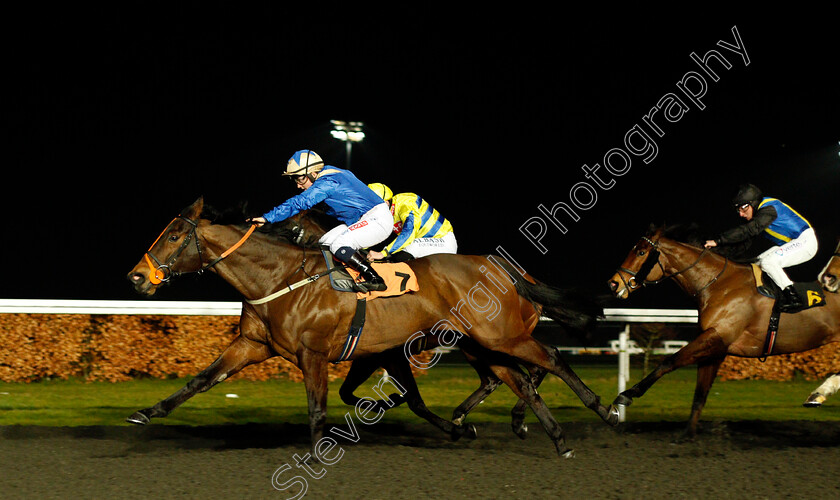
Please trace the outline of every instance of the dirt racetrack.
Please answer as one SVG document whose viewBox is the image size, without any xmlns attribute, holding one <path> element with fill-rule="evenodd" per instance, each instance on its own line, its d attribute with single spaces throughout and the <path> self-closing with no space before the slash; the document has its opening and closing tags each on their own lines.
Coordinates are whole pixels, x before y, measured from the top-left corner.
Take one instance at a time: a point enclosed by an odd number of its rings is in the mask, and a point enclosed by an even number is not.
<svg viewBox="0 0 840 500">
<path fill-rule="evenodd" d="M 683 423 L 638 424 L 628 423 L 617 429 L 594 423 L 564 423 L 568 445 L 577 451 L 573 459 L 558 458 L 548 437 L 533 423 L 527 440 L 519 440 L 505 424 L 479 425 L 477 440 L 451 442 L 428 424 L 400 426 L 382 422 L 368 429 L 360 428 L 358 443 L 336 437 L 344 455 L 332 465 L 314 464 L 315 479 L 299 468 L 279 471 L 275 483 L 290 483 L 284 492 L 272 487 L 272 474 L 308 452 L 308 427 L 297 425 L 244 425 L 209 427 L 187 427 L 166 425 L 62 428 L 14 426 L 0 428 L 0 482 L 3 499 L 89 498 L 93 499 L 244 498 L 286 499 L 300 492 L 302 483 L 295 476 L 306 478 L 306 498 L 401 498 L 424 499 L 479 498 L 671 499 L 676 498 L 840 498 L 840 423 L 739 421 L 735 422 L 703 422 L 702 433 L 694 442 L 680 442 Z"/>
</svg>

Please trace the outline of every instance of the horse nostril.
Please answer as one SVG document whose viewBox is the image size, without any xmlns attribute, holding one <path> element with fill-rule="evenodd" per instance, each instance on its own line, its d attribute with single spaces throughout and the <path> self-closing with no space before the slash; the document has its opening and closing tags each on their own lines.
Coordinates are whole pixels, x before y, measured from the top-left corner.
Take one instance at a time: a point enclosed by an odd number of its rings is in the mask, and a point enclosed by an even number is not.
<svg viewBox="0 0 840 500">
<path fill-rule="evenodd" d="M 616 291 L 618 287 L 618 283 L 616 281 L 612 280 L 609 283 L 609 287 L 611 291 L 615 292 Z"/>
<path fill-rule="evenodd" d="M 138 272 L 139 273 L 133 273 L 128 275 L 128 280 L 134 284 L 138 284 L 142 283 L 145 279 L 144 275 L 143 274 Z"/>
</svg>

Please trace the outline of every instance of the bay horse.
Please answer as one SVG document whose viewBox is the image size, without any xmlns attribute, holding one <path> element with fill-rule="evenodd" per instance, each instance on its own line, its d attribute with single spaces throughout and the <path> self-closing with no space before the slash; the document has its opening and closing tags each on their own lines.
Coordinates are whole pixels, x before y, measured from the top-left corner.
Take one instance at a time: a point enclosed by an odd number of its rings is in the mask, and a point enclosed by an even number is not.
<svg viewBox="0 0 840 500">
<path fill-rule="evenodd" d="M 324 436 L 327 394 L 327 363 L 339 361 L 356 311 L 356 294 L 334 291 L 327 280 L 317 279 L 329 273 L 324 258 L 313 258 L 295 238 L 259 231 L 244 224 L 215 224 L 202 216 L 204 200 L 200 197 L 169 224 L 127 276 L 137 292 L 151 296 L 172 277 L 182 273 L 211 270 L 230 284 L 244 297 L 239 334 L 218 358 L 180 390 L 149 408 L 136 411 L 127 421 L 144 424 L 157 417 L 164 417 L 196 393 L 205 391 L 247 366 L 280 355 L 301 369 L 307 394 L 313 459 L 318 459 L 318 444 Z M 504 277 L 493 276 L 487 256 L 439 254 L 413 261 L 411 267 L 421 285 L 418 291 L 395 297 L 372 300 L 367 304 L 365 328 L 349 360 L 359 359 L 404 345 L 416 331 L 441 331 L 442 327 L 462 333 L 475 343 L 474 355 L 487 364 L 488 368 L 534 411 L 560 456 L 569 456 L 574 452 L 566 447 L 564 433 L 535 389 L 530 379 L 517 368 L 518 363 L 553 373 L 565 381 L 584 403 L 610 425 L 618 425 L 618 409 L 602 405 L 599 398 L 566 364 L 531 336 L 544 308 L 563 308 L 563 303 L 545 303 L 552 298 L 548 287 L 518 268 L 516 293 L 498 289 Z M 288 288 L 290 292 L 259 304 L 253 303 Z M 289 284 L 300 275 L 308 285 L 295 289 Z"/>
<path fill-rule="evenodd" d="M 629 406 L 635 398 L 641 397 L 662 376 L 681 367 L 694 364 L 698 365 L 696 386 L 686 432 L 690 438 L 696 435 L 700 415 L 721 363 L 729 355 L 754 358 L 764 357 L 765 343 L 774 300 L 758 293 L 750 265 L 734 263 L 725 257 L 694 245 L 670 239 L 663 228 L 651 228 L 635 245 L 607 284 L 616 297 L 623 299 L 642 287 L 671 279 L 685 292 L 696 299 L 699 315 L 700 334 L 677 352 L 669 356 L 637 384 L 618 395 L 612 404 Z M 792 314 L 781 314 L 772 355 L 806 351 L 840 340 L 840 295 L 826 293 L 826 304 Z"/>
<path fill-rule="evenodd" d="M 831 292 L 836 294 L 840 285 L 840 240 L 828 263 L 818 276 L 818 280 L 826 291 Z M 827 398 L 840 390 L 840 371 L 830 376 L 817 388 L 811 393 L 803 404 L 803 406 L 810 407 L 819 407 Z"/>
</svg>

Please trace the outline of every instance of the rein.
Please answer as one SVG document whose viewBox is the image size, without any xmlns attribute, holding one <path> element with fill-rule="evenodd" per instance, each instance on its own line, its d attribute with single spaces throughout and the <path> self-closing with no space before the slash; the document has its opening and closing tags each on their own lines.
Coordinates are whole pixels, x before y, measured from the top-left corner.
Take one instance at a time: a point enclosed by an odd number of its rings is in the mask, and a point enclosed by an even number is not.
<svg viewBox="0 0 840 500">
<path fill-rule="evenodd" d="M 334 267 L 326 272 L 312 275 L 285 287 L 280 290 L 260 299 L 246 300 L 247 303 L 254 305 L 260 305 L 271 301 L 279 297 L 296 289 L 318 280 L 322 277 L 326 276 L 343 267 Z"/>
<path fill-rule="evenodd" d="M 194 240 L 200 263 L 203 259 L 201 248 L 198 242 L 196 222 L 188 218 L 179 215 L 167 226 L 154 242 L 146 253 L 144 257 L 151 272 L 149 278 L 150 282 L 157 284 L 167 282 L 173 277 L 191 273 L 201 274 L 205 271 L 212 268 L 239 248 L 251 235 L 258 226 L 253 223 L 243 236 L 243 237 L 214 260 L 194 271 L 183 272 L 172 271 L 171 267 L 189 245 Z M 161 262 L 151 251 L 172 224 L 179 219 L 188 223 L 191 227 L 181 244 L 165 263 Z M 312 275 L 285 287 L 280 290 L 260 299 L 246 300 L 248 304 L 257 305 L 267 303 L 285 294 L 315 281 L 343 267 L 335 267 L 325 272 Z M 295 227 L 297 234 L 293 242 L 298 243 L 302 240 L 305 231 L 302 227 Z M 307 261 L 304 253 L 303 261 L 301 265 L 301 270 Z M 153 262 L 157 264 L 155 268 Z"/>
<path fill-rule="evenodd" d="M 617 269 L 630 275 L 631 279 L 626 281 L 624 285 L 633 290 L 641 286 L 656 285 L 668 279 L 673 278 L 693 268 L 698 265 L 708 251 L 705 247 L 694 262 L 685 268 L 668 275 L 659 260 L 661 253 L 659 250 L 659 241 L 655 242 L 645 236 L 641 238 L 654 248 L 637 272 L 621 267 Z M 710 281 L 691 296 L 695 297 L 714 283 L 723 275 L 728 266 L 729 259 L 725 257 L 724 265 L 720 272 Z M 647 281 L 645 278 L 657 263 L 664 274 L 660 279 L 653 281 Z M 641 285 L 637 283 L 636 276 L 641 274 L 643 278 Z M 624 279 L 619 271 L 618 275 Z"/>
<path fill-rule="evenodd" d="M 150 270 L 149 281 L 155 285 L 169 281 L 172 277 L 194 272 L 200 274 L 216 265 L 227 257 L 242 245 L 253 233 L 257 226 L 253 225 L 248 229 L 241 239 L 211 262 L 202 266 L 195 271 L 184 272 L 172 271 L 171 267 L 193 240 L 199 257 L 199 262 L 203 261 L 201 249 L 196 232 L 197 226 L 196 222 L 186 217 L 178 216 L 168 225 L 153 243 L 145 254 L 144 257 Z M 179 219 L 188 223 L 191 227 L 178 249 L 174 252 L 165 263 L 160 261 L 151 251 L 172 224 Z M 154 267 L 152 260 L 158 266 Z"/>
</svg>

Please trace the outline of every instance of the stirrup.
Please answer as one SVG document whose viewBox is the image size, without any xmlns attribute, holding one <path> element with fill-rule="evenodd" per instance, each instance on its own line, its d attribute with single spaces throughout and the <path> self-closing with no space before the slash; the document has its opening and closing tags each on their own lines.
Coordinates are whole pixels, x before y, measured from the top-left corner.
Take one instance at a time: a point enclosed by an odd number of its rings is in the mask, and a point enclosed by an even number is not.
<svg viewBox="0 0 840 500">
<path fill-rule="evenodd" d="M 792 285 L 781 291 L 782 299 L 780 305 L 780 310 L 783 312 L 796 312 L 804 308 L 805 305 Z"/>
<path fill-rule="evenodd" d="M 355 283 L 366 292 L 377 291 L 385 291 L 387 286 L 383 278 L 379 275 L 368 261 L 358 251 L 350 257 L 348 264 L 361 275 L 364 281 Z"/>
</svg>

